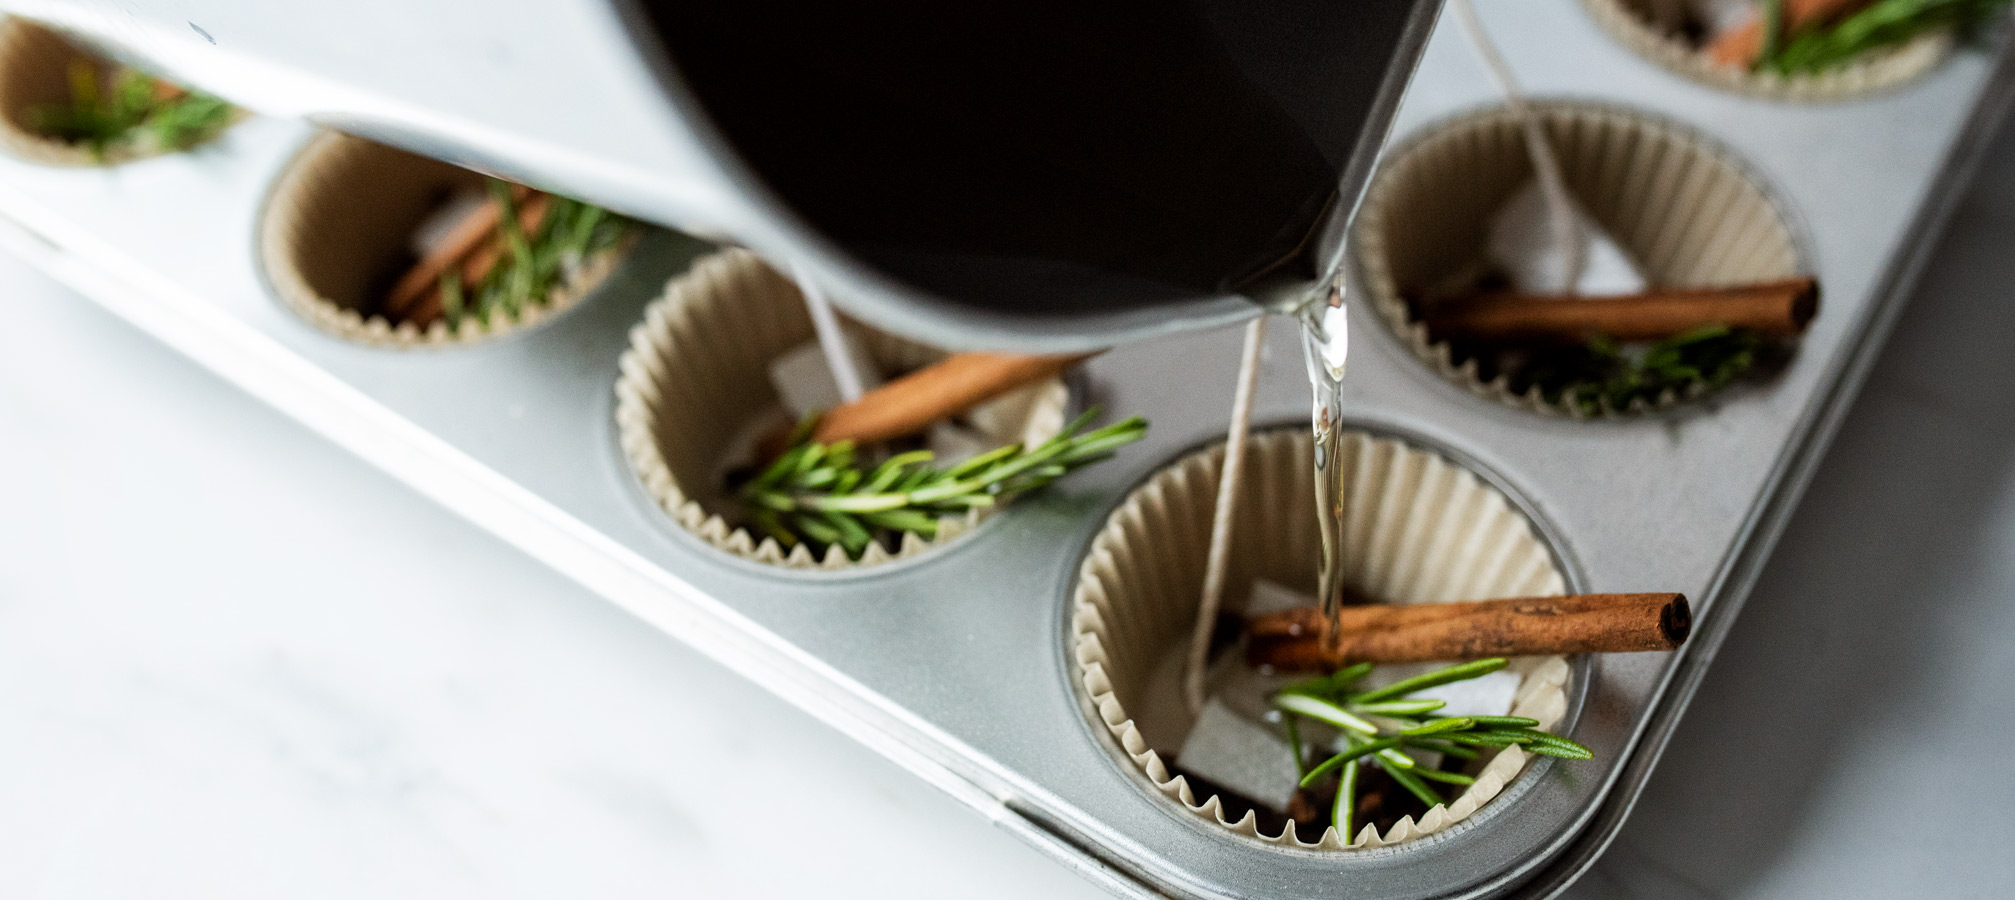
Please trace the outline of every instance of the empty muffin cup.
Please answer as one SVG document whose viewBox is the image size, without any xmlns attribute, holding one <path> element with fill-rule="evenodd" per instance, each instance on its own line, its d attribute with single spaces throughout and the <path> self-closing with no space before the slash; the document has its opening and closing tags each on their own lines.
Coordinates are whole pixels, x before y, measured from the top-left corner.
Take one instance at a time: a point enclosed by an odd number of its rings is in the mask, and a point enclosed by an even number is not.
<svg viewBox="0 0 2015 900">
<path fill-rule="evenodd" d="M 1363 288 L 1382 319 L 1417 357 L 1450 380 L 1516 408 L 1575 417 L 1624 415 L 1664 410 L 1705 396 L 1735 377 L 1652 384 L 1616 403 L 1608 391 L 1566 391 L 1528 370 L 1519 372 L 1471 345 L 1458 346 L 1430 330 L 1422 314 L 1437 292 L 1486 271 L 1494 217 L 1536 180 L 1518 119 L 1509 109 L 1497 108 L 1458 116 L 1426 128 L 1394 150 L 1379 169 L 1354 226 L 1354 255 Z M 1568 192 L 1649 289 L 1702 289 L 1797 281 L 1801 268 L 1799 248 L 1786 217 L 1743 165 L 1701 135 L 1677 124 L 1620 108 L 1584 103 L 1541 102 L 1530 104 L 1559 162 Z M 1790 351 L 1790 340 L 1758 341 L 1742 380 L 1767 374 Z M 1723 335 L 1728 348 L 1747 334 Z"/>
<path fill-rule="evenodd" d="M 116 92 L 129 88 L 112 77 L 118 67 L 78 47 L 51 28 L 11 16 L 0 22 L 0 145 L 15 156 L 45 165 L 76 166 L 113 165 L 187 148 L 163 145 L 158 132 L 136 121 L 130 122 L 125 134 L 95 149 L 86 141 L 65 139 L 55 133 L 57 123 L 49 121 L 51 115 L 72 109 L 79 101 L 79 83 L 110 104 Z M 201 96 L 206 113 L 223 119 L 205 117 L 179 139 L 200 144 L 243 115 L 212 98 Z M 157 87 L 137 84 L 152 93 Z"/>
<path fill-rule="evenodd" d="M 1369 823 L 1350 836 L 1331 826 L 1314 842 L 1303 841 L 1290 821 L 1278 834 L 1264 834 L 1254 811 L 1228 817 L 1226 800 L 1172 769 L 1195 720 L 1180 697 L 1180 672 L 1197 611 L 1224 447 L 1220 444 L 1178 459 L 1128 496 L 1093 540 L 1075 589 L 1071 630 L 1078 688 L 1095 729 L 1108 733 L 1143 787 L 1233 835 L 1275 846 L 1340 851 L 1404 843 L 1448 828 L 1474 814 L 1526 771 L 1530 756 L 1515 746 L 1474 762 L 1476 781 L 1453 800 L 1383 829 Z M 1400 605 L 1563 593 L 1566 582 L 1552 555 L 1528 522 L 1496 488 L 1436 453 L 1368 434 L 1345 433 L 1342 455 L 1346 588 L 1367 597 Z M 1263 580 L 1314 595 L 1319 545 L 1312 481 L 1313 439 L 1304 429 L 1256 432 L 1247 447 L 1244 498 L 1234 519 L 1225 605 L 1234 611 L 1251 601 L 1246 587 Z M 1570 668 L 1561 656 L 1518 658 L 1505 670 L 1519 676 L 1509 714 L 1538 720 L 1542 729 L 1555 728 L 1565 716 Z"/>
<path fill-rule="evenodd" d="M 1849 100 L 1894 90 L 1932 70 L 1950 55 L 1956 42 L 1951 28 L 1936 28 L 1905 41 L 1868 50 L 1842 64 L 1818 71 L 1790 74 L 1742 68 L 1717 62 L 1704 52 L 1697 34 L 1701 25 L 1692 19 L 1685 4 L 1652 0 L 1581 0 L 1591 17 L 1620 43 L 1643 58 L 1694 81 L 1747 96 L 1792 102 L 1820 102 Z"/>
<path fill-rule="evenodd" d="M 387 296 L 421 256 L 415 237 L 437 224 L 444 210 L 486 194 L 486 176 L 453 165 L 337 132 L 322 132 L 305 144 L 269 191 L 258 227 L 258 250 L 267 281 L 286 306 L 322 330 L 351 341 L 388 348 L 411 348 L 470 344 L 531 328 L 579 304 L 609 277 L 634 244 L 641 228 L 608 216 L 599 227 L 618 229 L 615 236 L 576 258 L 563 257 L 551 290 L 513 309 L 433 318 L 424 328 L 408 320 L 393 321 L 384 310 Z"/>
<path fill-rule="evenodd" d="M 982 506 L 962 516 L 939 518 L 933 537 L 903 531 L 892 548 L 876 540 L 855 560 L 836 543 L 818 555 L 803 541 L 789 547 L 750 528 L 728 484 L 732 470 L 752 464 L 758 438 L 791 421 L 769 376 L 772 362 L 815 338 L 814 326 L 798 287 L 747 250 L 729 249 L 703 259 L 673 281 L 632 330 L 616 386 L 616 417 L 622 450 L 643 487 L 679 526 L 722 552 L 759 563 L 794 569 L 834 571 L 864 568 L 922 555 L 964 536 L 995 508 Z M 1059 434 L 1065 425 L 1071 394 L 1061 378 L 1052 378 L 994 399 L 967 414 L 968 424 L 989 446 L 1037 445 Z M 846 321 L 842 324 L 880 377 L 893 378 L 943 359 L 945 352 Z"/>
</svg>

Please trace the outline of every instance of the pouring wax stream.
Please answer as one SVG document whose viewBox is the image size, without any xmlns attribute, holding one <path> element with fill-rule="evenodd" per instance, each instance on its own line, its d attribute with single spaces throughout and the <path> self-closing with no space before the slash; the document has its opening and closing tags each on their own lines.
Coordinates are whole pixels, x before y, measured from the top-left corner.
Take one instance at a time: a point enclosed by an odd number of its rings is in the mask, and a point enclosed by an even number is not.
<svg viewBox="0 0 2015 900">
<path fill-rule="evenodd" d="M 1339 462 L 1342 438 L 1341 419 L 1342 383 L 1348 349 L 1348 335 L 1343 276 L 1340 272 L 1332 281 L 1327 296 L 1302 308 L 1303 346 L 1313 394 L 1312 410 L 1314 485 L 1321 551 L 1318 570 L 1319 606 L 1330 626 L 1328 634 L 1338 634 L 1335 624 L 1343 603 L 1342 483 Z"/>
</svg>

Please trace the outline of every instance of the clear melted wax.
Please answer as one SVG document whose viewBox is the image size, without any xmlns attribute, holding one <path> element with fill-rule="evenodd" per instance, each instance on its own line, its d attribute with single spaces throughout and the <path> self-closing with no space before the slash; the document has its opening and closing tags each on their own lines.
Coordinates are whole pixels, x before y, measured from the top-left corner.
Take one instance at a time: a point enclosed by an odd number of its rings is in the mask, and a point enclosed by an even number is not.
<svg viewBox="0 0 2015 900">
<path fill-rule="evenodd" d="M 1321 551 L 1318 573 L 1320 605 L 1333 633 L 1343 598 L 1342 563 L 1343 559 L 1342 532 L 1343 499 L 1340 470 L 1342 381 L 1347 354 L 1348 335 L 1342 278 L 1335 278 L 1325 298 L 1306 305 L 1301 314 L 1304 350 L 1313 394 L 1312 423 L 1314 439 L 1314 482 Z"/>
</svg>

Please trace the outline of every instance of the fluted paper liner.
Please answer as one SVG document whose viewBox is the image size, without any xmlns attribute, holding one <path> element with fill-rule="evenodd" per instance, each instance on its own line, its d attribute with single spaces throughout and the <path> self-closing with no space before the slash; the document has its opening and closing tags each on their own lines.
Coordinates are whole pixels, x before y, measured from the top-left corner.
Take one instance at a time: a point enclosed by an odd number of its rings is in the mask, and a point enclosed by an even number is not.
<svg viewBox="0 0 2015 900">
<path fill-rule="evenodd" d="M 1669 288 L 1733 285 L 1792 277 L 1802 269 L 1798 245 L 1784 215 L 1741 164 L 1693 130 L 1643 114 L 1598 104 L 1538 102 L 1531 107 L 1542 120 L 1570 191 L 1634 261 L 1650 284 Z M 1486 383 L 1474 358 L 1457 362 L 1448 343 L 1434 340 L 1410 310 L 1403 292 L 1423 290 L 1482 260 L 1491 218 L 1534 175 L 1517 120 L 1506 108 L 1495 108 L 1455 117 L 1429 127 L 1394 151 L 1380 168 L 1355 224 L 1355 253 L 1363 284 L 1381 317 L 1417 357 L 1448 378 L 1513 407 L 1580 418 L 1585 414 L 1572 403 L 1546 402 L 1537 387 L 1514 394 L 1505 373 Z M 1626 409 L 1601 408 L 1604 416 L 1665 410 L 1706 393 L 1668 391 L 1653 404 L 1638 400 Z"/>
<path fill-rule="evenodd" d="M 906 532 L 893 553 L 873 542 L 858 561 L 834 545 L 820 558 L 802 543 L 786 551 L 776 540 L 734 525 L 735 502 L 720 489 L 722 461 L 779 403 L 768 376 L 770 361 L 816 336 L 798 287 L 745 249 L 730 249 L 703 259 L 673 281 L 630 333 L 630 347 L 620 359 L 616 416 L 623 453 L 647 491 L 679 525 L 719 550 L 756 562 L 796 569 L 844 570 L 915 557 L 956 540 L 992 512 L 991 507 L 941 519 L 934 539 Z M 994 400 L 991 407 L 1009 412 L 988 422 L 986 435 L 998 442 L 1034 445 L 1057 435 L 1065 424 L 1070 391 L 1058 377 Z M 889 376 L 923 367 L 944 357 L 944 352 L 849 322 L 878 370 Z"/>
<path fill-rule="evenodd" d="M 348 340 L 382 347 L 407 348 L 473 343 L 534 327 L 577 305 L 610 276 L 637 238 L 637 228 L 615 246 L 594 254 L 562 278 L 543 304 L 528 304 L 515 318 L 500 313 L 487 321 L 469 314 L 454 329 L 442 318 L 423 329 L 409 322 L 392 323 L 380 314 L 362 312 L 374 308 L 411 255 L 409 244 L 416 229 L 446 200 L 461 191 L 484 188 L 482 174 L 331 130 L 309 139 L 269 192 L 259 225 L 259 254 L 270 285 L 289 308 L 321 329 Z"/>
<path fill-rule="evenodd" d="M 74 60 L 85 60 L 101 73 L 112 65 L 76 46 L 50 28 L 11 15 L 0 22 L 0 145 L 13 155 L 41 164 L 65 166 L 93 166 L 112 165 L 163 154 L 168 151 L 123 140 L 108 146 L 102 156 L 94 156 L 84 146 L 49 137 L 35 130 L 34 110 L 41 107 L 70 105 L 72 96 L 69 71 Z"/>
<path fill-rule="evenodd" d="M 1850 100 L 1894 90 L 1935 68 L 1950 55 L 1956 42 L 1951 29 L 1936 29 L 1900 44 L 1874 49 L 1841 66 L 1813 73 L 1789 75 L 1751 71 L 1719 65 L 1684 37 L 1659 25 L 1650 0 L 1581 0 L 1591 17 L 1620 43 L 1647 60 L 1697 82 L 1737 93 L 1765 99 L 1798 102 L 1820 102 Z"/>
<path fill-rule="evenodd" d="M 1279 835 L 1262 834 L 1252 811 L 1237 822 L 1226 821 L 1218 796 L 1198 797 L 1184 776 L 1172 775 L 1163 758 L 1180 747 L 1184 733 L 1146 734 L 1136 720 L 1151 672 L 1187 641 L 1195 619 L 1224 447 L 1220 444 L 1179 459 L 1134 492 L 1110 517 L 1090 548 L 1075 592 L 1072 630 L 1080 689 L 1096 726 L 1108 730 L 1150 789 L 1238 836 L 1278 846 L 1335 851 L 1392 845 L 1436 833 L 1468 818 L 1521 774 L 1529 757 L 1515 746 L 1487 759 L 1473 784 L 1452 802 L 1432 808 L 1418 820 L 1405 817 L 1381 834 L 1372 823 L 1348 839 L 1331 826 L 1315 844 L 1302 842 L 1290 822 Z M 1355 591 L 1392 603 L 1428 603 L 1564 593 L 1564 579 L 1552 556 L 1528 523 L 1495 488 L 1439 455 L 1389 439 L 1347 432 L 1342 450 L 1346 584 Z M 1312 478 L 1312 438 L 1303 428 L 1255 433 L 1248 444 L 1244 492 L 1233 524 L 1228 603 L 1257 577 L 1313 593 L 1319 548 Z M 1570 668 L 1561 656 L 1517 658 L 1508 669 L 1523 676 L 1510 714 L 1531 717 L 1550 730 L 1565 717 Z"/>
</svg>

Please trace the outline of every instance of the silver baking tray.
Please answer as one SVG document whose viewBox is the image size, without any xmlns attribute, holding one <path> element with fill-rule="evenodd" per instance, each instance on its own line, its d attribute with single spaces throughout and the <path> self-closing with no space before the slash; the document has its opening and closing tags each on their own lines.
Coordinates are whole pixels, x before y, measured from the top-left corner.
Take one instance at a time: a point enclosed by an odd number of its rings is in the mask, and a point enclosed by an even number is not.
<svg viewBox="0 0 2015 900">
<path fill-rule="evenodd" d="M 968 539 L 920 560 L 849 574 L 797 574 L 728 559 L 667 521 L 630 475 L 614 440 L 612 384 L 628 330 L 666 281 L 705 248 L 693 239 L 658 232 L 598 296 L 543 328 L 469 349 L 396 352 L 348 344 L 316 330 L 269 295 L 253 255 L 253 224 L 268 184 L 312 129 L 297 120 L 254 119 L 202 151 L 103 170 L 57 170 L 0 158 L 0 242 L 68 284 L 431 497 L 883 754 L 1123 897 L 1550 897 L 1595 860 L 1623 822 L 1889 327 L 2015 80 L 2004 51 L 1964 50 L 1925 79 L 1881 98 L 1823 105 L 1786 105 L 1716 93 L 1635 58 L 1599 31 L 1573 0 L 1485 4 L 1487 24 L 1534 95 L 1590 98 L 1645 109 L 1706 131 L 1746 162 L 1791 213 L 1808 264 L 1825 285 L 1824 309 L 1782 377 L 1679 416 L 1589 423 L 1539 417 L 1470 394 L 1419 365 L 1366 307 L 1354 309 L 1350 405 L 1359 424 L 1441 450 L 1504 487 L 1555 545 L 1574 589 L 1684 591 L 1696 602 L 1696 634 L 1682 652 L 1583 659 L 1570 722 L 1597 762 L 1538 770 L 1462 825 L 1413 845 L 1340 855 L 1278 850 L 1226 837 L 1140 788 L 1079 706 L 1066 647 L 1069 597 L 1084 547 L 1124 492 L 1185 449 L 1222 436 L 1238 349 L 1237 329 L 1125 346 L 1090 363 L 1085 381 L 1094 401 L 1154 422 L 1146 442 L 1017 505 Z M 1405 99 L 1394 135 L 1401 140 L 1421 123 L 1495 100 L 1483 74 L 1444 20 Z M 1275 328 L 1262 379 L 1259 419 L 1286 423 L 1306 414 L 1307 388 L 1291 329 Z"/>
</svg>

